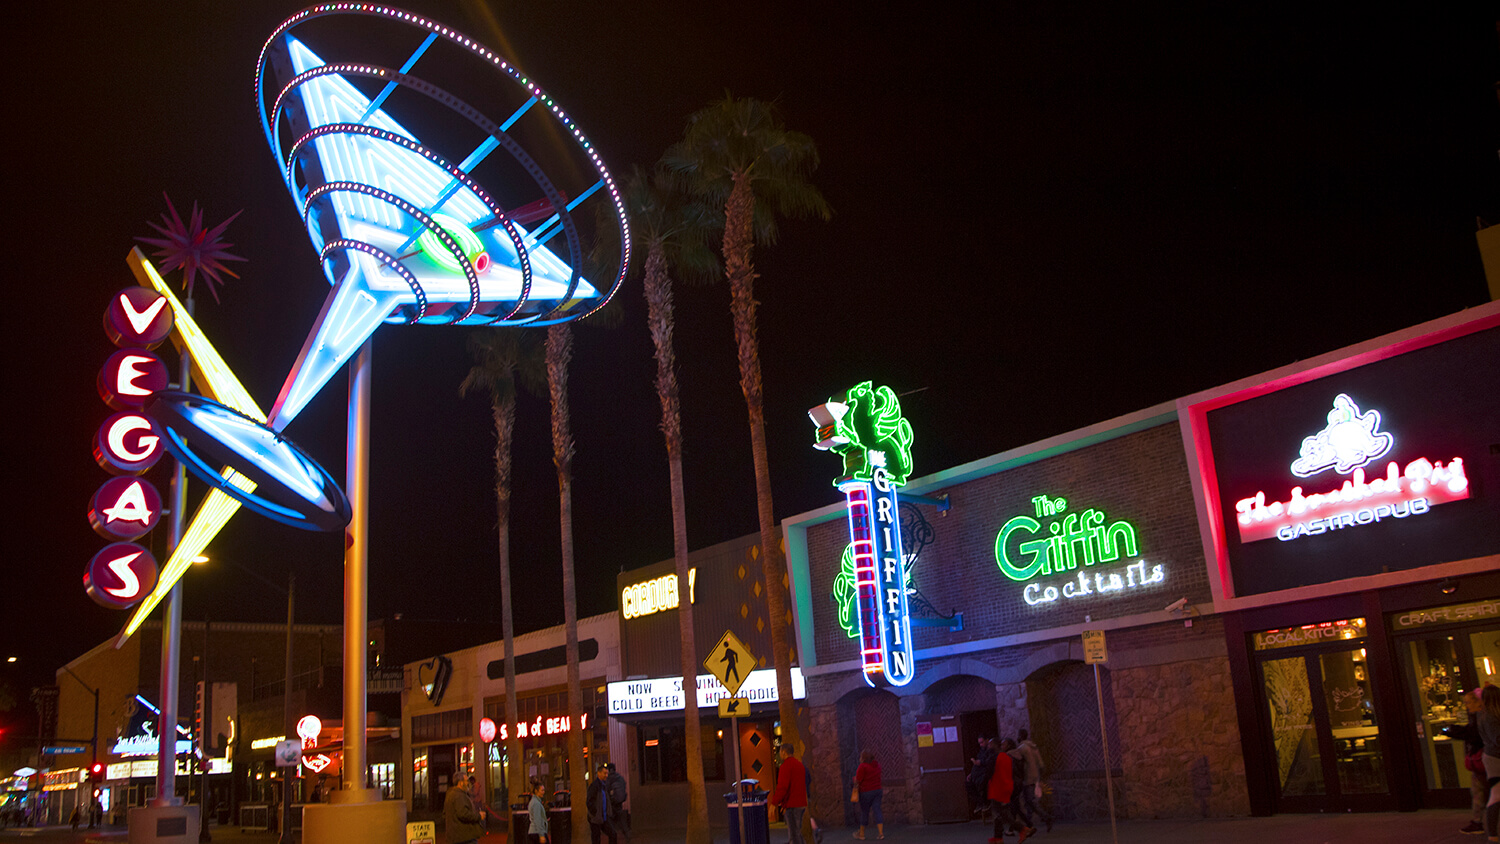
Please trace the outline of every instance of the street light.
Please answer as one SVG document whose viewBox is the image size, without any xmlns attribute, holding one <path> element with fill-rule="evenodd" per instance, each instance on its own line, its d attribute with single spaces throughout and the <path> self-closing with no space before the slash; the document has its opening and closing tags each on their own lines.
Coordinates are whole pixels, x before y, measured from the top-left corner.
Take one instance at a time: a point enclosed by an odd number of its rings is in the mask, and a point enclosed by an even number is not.
<svg viewBox="0 0 1500 844">
<path fill-rule="evenodd" d="M 221 557 L 220 562 L 225 562 L 243 572 L 251 575 L 273 590 L 284 593 L 287 598 L 284 697 L 284 735 L 293 735 L 293 715 L 291 697 L 293 674 L 292 664 L 293 654 L 293 632 L 295 581 L 295 573 L 289 571 L 285 590 L 255 570 Z M 283 793 L 279 844 L 294 844 L 291 830 L 292 768 L 283 772 Z M 201 554 L 193 558 L 192 563 L 200 565 L 210 562 L 210 558 Z"/>
<path fill-rule="evenodd" d="M 97 688 L 93 688 L 88 685 L 71 670 L 67 665 L 63 665 L 62 669 L 86 690 L 91 693 L 94 699 L 93 724 L 93 734 L 91 739 L 90 792 L 92 798 L 93 780 L 99 766 L 97 755 L 97 749 L 99 714 L 99 692 Z M 91 804 L 89 828 L 94 828 L 92 806 Z M 16 657 L 9 657 L 6 662 L 16 662 Z"/>
</svg>

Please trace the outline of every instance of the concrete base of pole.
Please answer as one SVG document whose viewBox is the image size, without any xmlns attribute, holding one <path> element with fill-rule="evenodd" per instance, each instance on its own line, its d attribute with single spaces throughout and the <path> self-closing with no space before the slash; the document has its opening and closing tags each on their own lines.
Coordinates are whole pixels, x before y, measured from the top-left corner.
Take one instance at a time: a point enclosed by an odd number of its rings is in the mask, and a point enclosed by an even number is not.
<svg viewBox="0 0 1500 844">
<path fill-rule="evenodd" d="M 305 805 L 303 809 L 302 844 L 344 844 L 348 842 L 368 842 L 372 844 L 405 844 L 406 812 L 405 802 L 400 800 L 382 800 L 379 790 L 373 789 L 335 791 L 329 795 L 329 803 Z"/>
<path fill-rule="evenodd" d="M 149 806 L 130 809 L 128 817 L 128 844 L 197 844 L 199 837 L 199 807 L 195 805 L 178 806 Z"/>
</svg>

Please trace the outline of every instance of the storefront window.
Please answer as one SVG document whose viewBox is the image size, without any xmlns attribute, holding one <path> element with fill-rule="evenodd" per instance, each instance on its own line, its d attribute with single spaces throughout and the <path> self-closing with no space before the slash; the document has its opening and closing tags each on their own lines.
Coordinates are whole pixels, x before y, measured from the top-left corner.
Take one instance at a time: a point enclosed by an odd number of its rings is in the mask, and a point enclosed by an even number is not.
<svg viewBox="0 0 1500 844">
<path fill-rule="evenodd" d="M 374 788 L 380 790 L 383 799 L 392 799 L 395 795 L 394 781 L 395 775 L 395 763 L 377 763 L 370 766 L 370 775 Z"/>
<path fill-rule="evenodd" d="M 1473 654 L 1476 674 L 1478 678 L 1477 688 L 1489 684 L 1500 685 L 1500 631 L 1490 630 L 1469 635 Z"/>
<path fill-rule="evenodd" d="M 1321 758 L 1313 716 L 1313 706 L 1304 657 L 1263 661 L 1265 693 L 1269 705 L 1273 740 L 1282 796 L 1287 797 L 1324 794 Z"/>
<path fill-rule="evenodd" d="M 1467 787 L 1467 778 L 1461 779 L 1463 744 L 1448 737 L 1443 731 L 1447 727 L 1467 724 L 1467 712 L 1461 701 L 1462 684 L 1457 643 L 1453 636 L 1437 636 L 1406 641 L 1403 651 L 1408 678 L 1408 691 L 1412 698 L 1413 710 L 1420 722 L 1421 752 L 1427 788 L 1435 789 Z"/>
<path fill-rule="evenodd" d="M 643 783 L 686 782 L 686 744 L 682 727 L 641 726 L 637 730 L 640 778 Z M 703 726 L 701 735 L 704 775 L 706 780 L 724 779 L 724 755 L 723 730 L 713 726 Z"/>
<path fill-rule="evenodd" d="M 427 808 L 429 788 L 429 756 L 426 748 L 414 749 L 413 764 L 413 770 L 412 805 L 414 810 Z"/>
<path fill-rule="evenodd" d="M 1378 725 L 1375 717 L 1366 662 L 1366 648 L 1322 654 L 1320 658 L 1324 702 L 1334 743 L 1335 761 L 1340 791 L 1343 795 L 1386 792 Z"/>
</svg>

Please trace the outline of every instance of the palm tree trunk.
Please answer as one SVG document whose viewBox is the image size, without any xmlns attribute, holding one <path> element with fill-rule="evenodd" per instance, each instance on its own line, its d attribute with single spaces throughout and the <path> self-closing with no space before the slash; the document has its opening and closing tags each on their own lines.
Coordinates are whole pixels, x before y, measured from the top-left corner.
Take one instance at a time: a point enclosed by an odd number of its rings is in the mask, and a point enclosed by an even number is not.
<svg viewBox="0 0 1500 844">
<path fill-rule="evenodd" d="M 547 370 L 550 395 L 554 463 L 558 476 L 566 643 L 569 728 L 566 741 L 572 812 L 571 834 L 573 844 L 589 844 L 590 838 L 585 799 L 586 787 L 582 719 L 583 708 L 579 662 L 578 628 L 572 521 L 571 474 L 574 445 L 571 434 L 567 388 L 567 369 L 572 356 L 572 336 L 570 327 L 565 323 L 549 327 L 546 345 Z"/>
<path fill-rule="evenodd" d="M 662 409 L 662 428 L 668 453 L 675 565 L 679 596 L 680 665 L 684 692 L 684 734 L 689 800 L 685 844 L 710 844 L 710 837 L 702 749 L 702 736 L 696 691 L 697 657 L 693 610 L 689 588 L 690 571 L 683 482 L 680 408 L 673 339 L 673 295 L 665 259 L 658 245 L 649 251 L 645 267 L 644 293 L 648 308 L 648 324 L 654 344 L 657 365 L 656 386 Z"/>
<path fill-rule="evenodd" d="M 747 404 L 753 458 L 765 591 L 778 693 L 778 703 L 783 743 L 791 743 L 800 758 L 804 750 L 798 727 L 790 673 L 791 651 L 787 635 L 786 572 L 774 517 L 765 433 L 763 395 L 756 329 L 756 307 L 752 286 L 756 277 L 752 263 L 754 198 L 749 175 L 736 172 L 727 204 L 722 250 L 731 293 L 731 309 L 736 341 L 741 385 Z"/>
<path fill-rule="evenodd" d="M 507 803 L 516 801 L 526 790 L 524 786 L 524 764 L 522 744 L 516 728 L 519 716 L 515 677 L 513 601 L 509 539 L 509 523 L 512 487 L 512 448 L 515 418 L 515 399 L 513 391 L 510 397 L 492 405 L 497 441 L 495 454 L 498 540 L 503 635 L 505 644 L 504 671 L 507 774 L 506 785 Z"/>
</svg>

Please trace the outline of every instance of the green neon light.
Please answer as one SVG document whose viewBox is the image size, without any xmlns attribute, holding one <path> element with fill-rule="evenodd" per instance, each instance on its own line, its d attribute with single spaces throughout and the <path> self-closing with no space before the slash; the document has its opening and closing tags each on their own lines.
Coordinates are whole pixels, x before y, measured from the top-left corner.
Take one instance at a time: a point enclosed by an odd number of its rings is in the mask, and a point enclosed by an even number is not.
<svg viewBox="0 0 1500 844">
<path fill-rule="evenodd" d="M 913 439 L 912 426 L 902 415 L 899 399 L 889 386 L 874 387 L 869 380 L 849 389 L 842 398 L 836 397 L 822 407 L 830 409 L 831 429 L 819 426 L 820 447 L 843 455 L 845 463 L 844 473 L 833 482 L 836 487 L 850 480 L 872 481 L 874 467 L 882 463 L 892 484 L 899 486 L 904 485 L 912 469 L 911 447 Z"/>
<path fill-rule="evenodd" d="M 431 215 L 433 220 L 458 242 L 463 252 L 472 262 L 484 249 L 482 242 L 472 230 L 457 219 L 445 214 L 437 213 Z M 430 230 L 424 230 L 418 241 L 418 245 L 429 258 L 443 268 L 456 273 L 462 272 L 462 267 L 457 259 L 438 238 L 437 234 Z"/>
<path fill-rule="evenodd" d="M 853 544 L 845 546 L 842 556 L 840 573 L 834 578 L 832 585 L 832 597 L 838 607 L 838 621 L 848 638 L 855 639 L 859 636 L 854 604 L 856 594 L 854 569 Z"/>
<path fill-rule="evenodd" d="M 1032 499 L 1037 519 L 1027 515 L 1016 516 L 1007 521 L 998 534 L 995 545 L 995 557 L 1001 573 L 1013 581 L 1025 581 L 1041 575 L 1061 573 L 1077 569 L 1080 564 L 1087 567 L 1138 556 L 1138 545 L 1135 526 L 1124 520 L 1108 523 L 1104 512 L 1091 508 L 1082 512 L 1067 512 L 1068 501 L 1041 495 Z M 1038 519 L 1048 519 L 1046 535 L 1038 538 L 1044 523 Z"/>
</svg>

